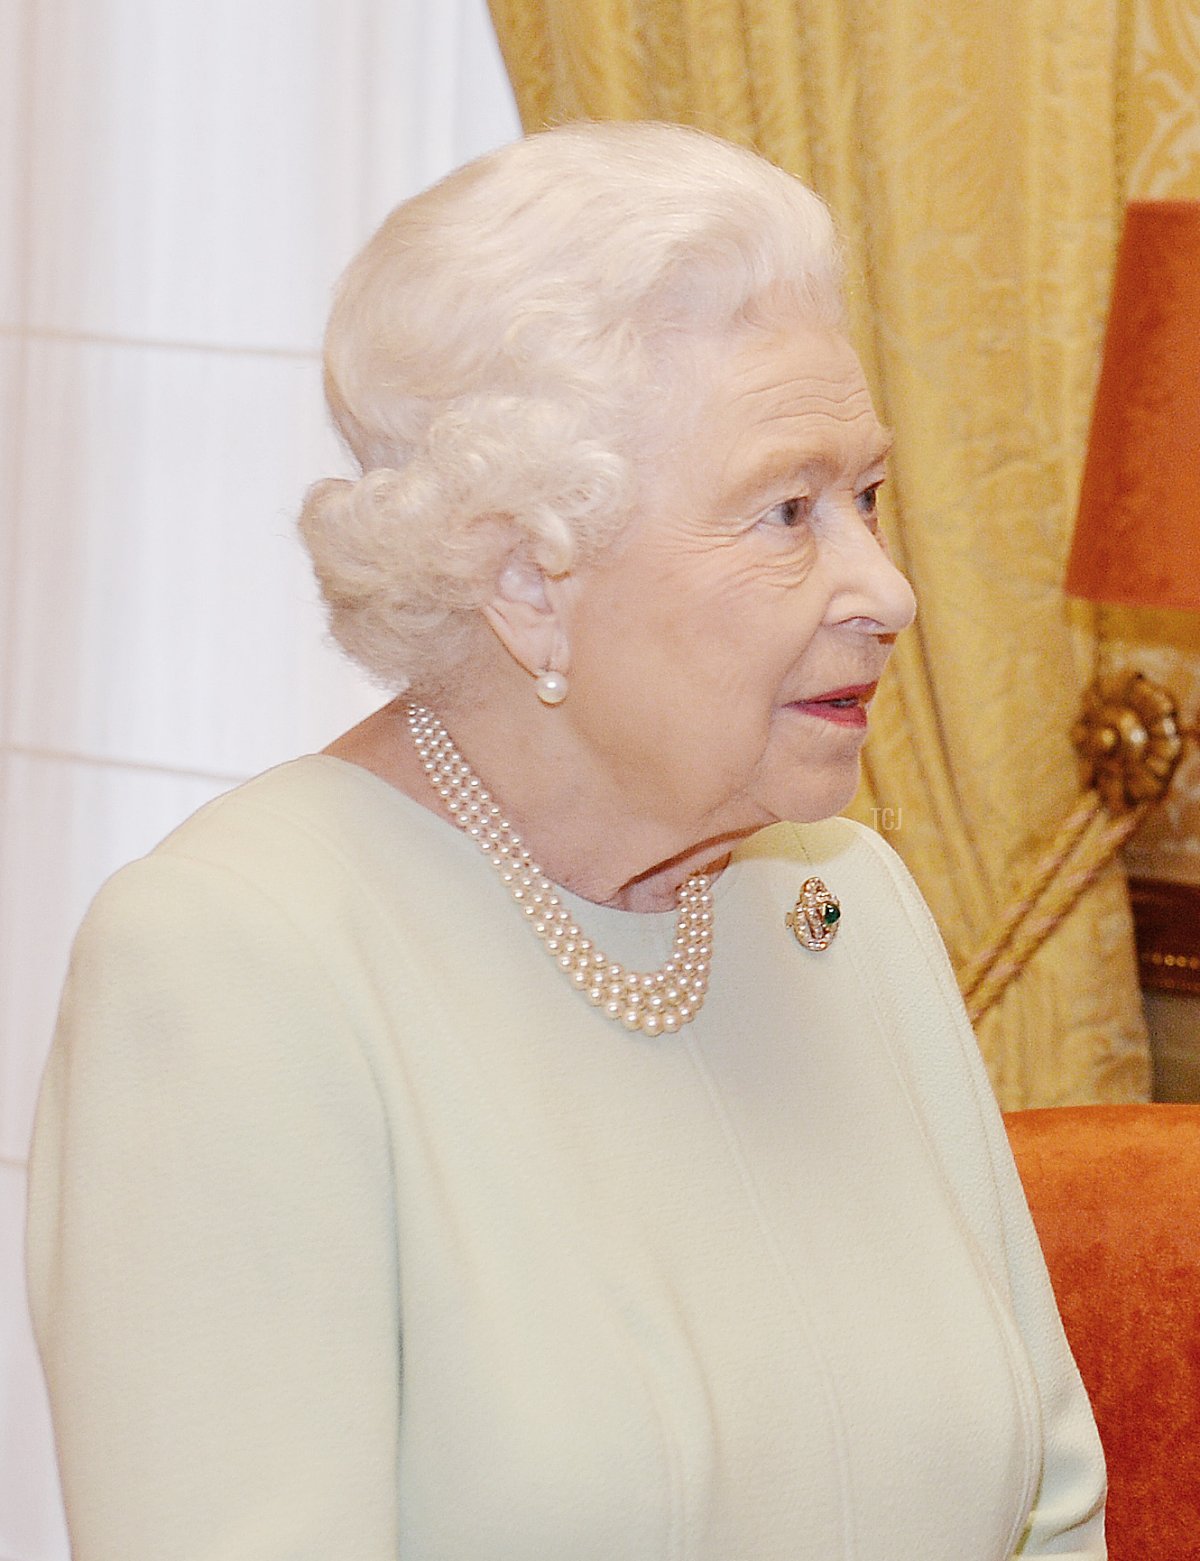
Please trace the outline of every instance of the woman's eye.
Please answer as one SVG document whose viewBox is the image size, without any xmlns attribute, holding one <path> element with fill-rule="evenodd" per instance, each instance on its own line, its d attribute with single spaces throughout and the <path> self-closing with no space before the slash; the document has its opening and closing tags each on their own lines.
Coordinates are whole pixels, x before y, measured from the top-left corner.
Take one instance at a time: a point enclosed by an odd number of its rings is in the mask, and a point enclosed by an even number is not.
<svg viewBox="0 0 1200 1561">
<path fill-rule="evenodd" d="M 872 522 L 877 518 L 878 508 L 878 494 L 882 483 L 877 483 L 870 486 L 857 495 L 856 502 L 860 512 L 868 522 Z"/>
<path fill-rule="evenodd" d="M 808 512 L 808 501 L 803 498 L 791 498 L 774 505 L 763 515 L 762 519 L 773 524 L 791 528 L 803 524 Z"/>
</svg>

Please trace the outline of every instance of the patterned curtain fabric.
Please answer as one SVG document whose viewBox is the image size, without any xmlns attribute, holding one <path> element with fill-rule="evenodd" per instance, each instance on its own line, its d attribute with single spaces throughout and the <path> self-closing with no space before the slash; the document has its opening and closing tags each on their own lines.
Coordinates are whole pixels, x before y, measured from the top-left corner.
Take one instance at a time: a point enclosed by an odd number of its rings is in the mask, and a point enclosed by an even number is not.
<svg viewBox="0 0 1200 1561">
<path fill-rule="evenodd" d="M 755 147 L 814 186 L 831 204 L 847 237 L 855 340 L 897 445 L 885 527 L 921 602 L 917 626 L 902 637 L 876 718 L 857 815 L 884 831 L 918 878 L 958 964 L 983 946 L 1080 794 L 1069 733 L 1095 658 L 1091 615 L 1066 603 L 1061 591 L 1123 196 L 1121 170 L 1134 19 L 1127 0 L 1026 0 L 1018 7 L 963 0 L 537 0 L 490 0 L 526 129 L 576 117 L 658 117 L 694 124 Z M 980 1025 L 980 1042 L 1005 1107 L 1145 1098 L 1149 1064 L 1123 879 L 1115 863 L 1100 875 Z"/>
</svg>

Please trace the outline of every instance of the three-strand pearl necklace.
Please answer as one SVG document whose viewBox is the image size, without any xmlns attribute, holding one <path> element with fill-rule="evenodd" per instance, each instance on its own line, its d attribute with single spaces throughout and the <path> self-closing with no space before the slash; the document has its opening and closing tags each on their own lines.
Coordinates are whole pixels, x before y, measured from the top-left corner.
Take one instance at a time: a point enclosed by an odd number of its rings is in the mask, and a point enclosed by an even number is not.
<svg viewBox="0 0 1200 1561">
<path fill-rule="evenodd" d="M 441 720 L 425 707 L 410 703 L 406 713 L 408 727 L 422 768 L 458 826 L 471 838 L 490 861 L 545 950 L 572 985 L 608 1018 L 649 1036 L 676 1032 L 699 1012 L 708 988 L 712 951 L 713 899 L 710 875 L 695 872 L 680 886 L 676 927 L 670 959 L 658 971 L 633 973 L 609 958 L 585 936 L 490 794 L 454 745 Z"/>
</svg>

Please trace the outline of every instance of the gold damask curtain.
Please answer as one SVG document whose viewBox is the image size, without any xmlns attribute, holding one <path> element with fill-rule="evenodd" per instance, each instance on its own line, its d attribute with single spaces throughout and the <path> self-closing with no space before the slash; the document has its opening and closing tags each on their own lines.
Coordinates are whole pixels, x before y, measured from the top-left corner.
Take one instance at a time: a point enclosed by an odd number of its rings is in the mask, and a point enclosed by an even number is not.
<svg viewBox="0 0 1200 1561">
<path fill-rule="evenodd" d="M 815 187 L 831 203 L 848 241 L 855 341 L 897 443 L 886 528 L 921 603 L 917 626 L 902 638 L 872 736 L 859 814 L 886 832 L 919 881 L 960 965 L 983 945 L 1080 793 L 1069 733 L 1093 661 L 1088 619 L 1065 605 L 1061 589 L 1118 226 L 1132 18 L 1124 0 L 1026 0 L 1020 5 L 980 5 L 970 0 L 491 0 L 493 15 L 527 129 L 571 118 L 650 117 L 688 122 L 753 146 Z M 1004 1106 L 1141 1098 L 1147 1090 L 1147 1058 L 1123 879 L 1116 865 L 1102 873 L 980 1026 L 980 1041 Z"/>
</svg>

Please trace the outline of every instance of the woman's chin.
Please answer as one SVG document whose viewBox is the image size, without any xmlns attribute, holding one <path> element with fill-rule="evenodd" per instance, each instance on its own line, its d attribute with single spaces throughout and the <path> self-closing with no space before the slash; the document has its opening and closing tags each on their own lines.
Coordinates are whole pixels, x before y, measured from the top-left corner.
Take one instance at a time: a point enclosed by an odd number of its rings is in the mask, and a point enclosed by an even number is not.
<svg viewBox="0 0 1200 1561">
<path fill-rule="evenodd" d="M 838 814 L 850 805 L 858 790 L 861 772 L 860 757 L 857 752 L 851 757 L 828 765 L 806 775 L 801 785 L 798 777 L 785 789 L 780 808 L 772 810 L 780 820 L 796 823 L 812 823 Z"/>
</svg>

